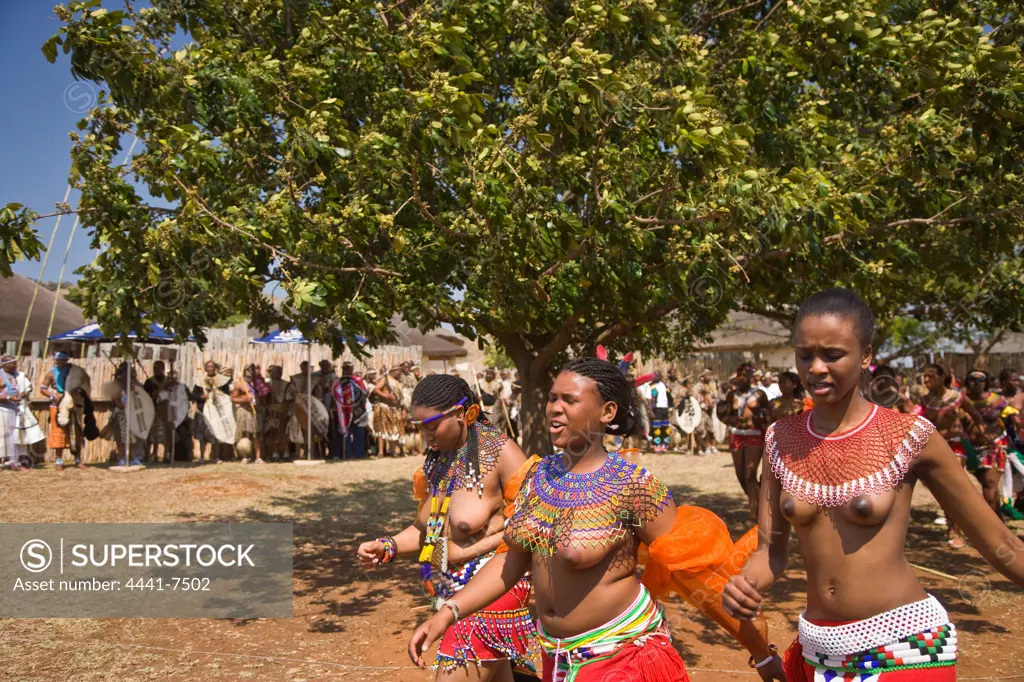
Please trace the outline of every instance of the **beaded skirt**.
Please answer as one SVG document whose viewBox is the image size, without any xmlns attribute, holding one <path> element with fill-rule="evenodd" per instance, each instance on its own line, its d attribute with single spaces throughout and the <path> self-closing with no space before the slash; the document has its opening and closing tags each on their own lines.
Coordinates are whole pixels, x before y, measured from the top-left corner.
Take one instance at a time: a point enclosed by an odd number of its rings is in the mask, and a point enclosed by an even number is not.
<svg viewBox="0 0 1024 682">
<path fill-rule="evenodd" d="M 535 625 L 528 607 L 532 587 L 529 577 L 524 577 L 512 589 L 489 606 L 449 627 L 441 640 L 435 664 L 446 672 L 473 664 L 478 665 L 488 661 L 509 660 L 513 670 L 532 673 L 536 670 L 535 661 L 538 657 Z M 443 573 L 435 586 L 440 604 L 458 591 L 495 555 L 491 552 Z"/>
<path fill-rule="evenodd" d="M 949 621 L 945 610 L 933 596 L 923 600 L 902 606 L 865 620 L 839 624 L 812 622 L 801 616 L 799 624 L 799 637 L 786 655 L 786 675 L 796 682 L 829 682 L 833 680 L 856 680 L 860 682 L 887 682 L 891 680 L 953 680 L 958 651 L 956 629 Z"/>
</svg>

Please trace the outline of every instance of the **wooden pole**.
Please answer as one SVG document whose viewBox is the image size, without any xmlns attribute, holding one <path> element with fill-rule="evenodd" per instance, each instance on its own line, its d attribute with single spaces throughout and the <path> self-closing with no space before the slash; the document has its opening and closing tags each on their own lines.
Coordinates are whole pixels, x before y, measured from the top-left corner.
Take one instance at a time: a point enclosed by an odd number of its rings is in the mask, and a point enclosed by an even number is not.
<svg viewBox="0 0 1024 682">
<path fill-rule="evenodd" d="M 42 355 L 45 359 L 48 351 L 49 342 L 55 317 L 56 308 L 58 304 L 67 263 L 72 243 L 80 222 L 80 216 L 76 215 L 68 240 L 60 271 L 58 280 L 58 284 L 54 294 L 54 299 L 49 320 L 47 332 Z"/>
<path fill-rule="evenodd" d="M 59 227 L 63 214 L 57 216 L 55 225 L 50 237 L 47 248 L 30 302 L 22 332 L 19 340 L 18 351 L 19 356 L 21 351 L 27 332 L 31 317 L 32 312 L 43 277 L 47 267 L 49 257 L 52 250 L 53 243 Z M 69 183 L 63 201 L 66 204 L 70 194 L 71 188 Z"/>
</svg>

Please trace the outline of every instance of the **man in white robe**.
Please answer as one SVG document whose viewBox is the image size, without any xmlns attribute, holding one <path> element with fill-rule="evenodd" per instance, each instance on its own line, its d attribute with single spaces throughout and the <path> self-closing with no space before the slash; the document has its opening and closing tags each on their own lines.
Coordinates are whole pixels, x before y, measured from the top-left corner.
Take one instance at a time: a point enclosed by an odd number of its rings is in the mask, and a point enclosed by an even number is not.
<svg viewBox="0 0 1024 682">
<path fill-rule="evenodd" d="M 0 466 L 6 465 L 10 470 L 19 470 L 23 468 L 22 461 L 28 459 L 28 449 L 32 444 L 45 440 L 45 436 L 30 408 L 31 383 L 25 375 L 17 370 L 17 359 L 11 355 L 5 355 L 0 358 L 0 379 L 3 383 L 0 387 Z"/>
</svg>

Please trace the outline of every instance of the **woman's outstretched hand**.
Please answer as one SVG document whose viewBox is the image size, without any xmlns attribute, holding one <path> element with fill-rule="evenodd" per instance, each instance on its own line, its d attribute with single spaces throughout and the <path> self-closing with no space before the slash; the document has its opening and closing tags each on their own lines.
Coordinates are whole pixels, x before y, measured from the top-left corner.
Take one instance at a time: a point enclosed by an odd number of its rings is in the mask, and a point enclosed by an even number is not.
<svg viewBox="0 0 1024 682">
<path fill-rule="evenodd" d="M 448 608 L 442 608 L 439 612 L 419 626 L 412 636 L 408 646 L 408 653 L 413 663 L 420 668 L 426 667 L 422 656 L 433 644 L 440 640 L 446 630 L 454 621 L 453 612 Z"/>
<path fill-rule="evenodd" d="M 380 565 L 385 553 L 385 544 L 377 540 L 362 543 L 357 550 L 357 554 L 359 558 L 361 567 L 365 569 L 371 568 Z"/>
<path fill-rule="evenodd" d="M 722 596 L 722 604 L 725 610 L 732 616 L 740 620 L 753 620 L 759 612 L 762 599 L 756 588 L 756 581 L 744 575 L 734 575 L 724 588 Z"/>
</svg>

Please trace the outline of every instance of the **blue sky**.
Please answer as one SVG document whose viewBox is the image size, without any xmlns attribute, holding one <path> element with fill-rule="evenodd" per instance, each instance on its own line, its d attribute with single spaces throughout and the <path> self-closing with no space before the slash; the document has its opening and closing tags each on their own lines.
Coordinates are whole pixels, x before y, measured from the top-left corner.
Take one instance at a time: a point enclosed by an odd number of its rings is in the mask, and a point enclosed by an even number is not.
<svg viewBox="0 0 1024 682">
<path fill-rule="evenodd" d="M 5 17 L 0 26 L 0 88 L 3 104 L 0 108 L 0 148 L 2 155 L 0 166 L 0 206 L 13 202 L 21 203 L 42 214 L 54 212 L 54 203 L 62 200 L 66 189 L 71 145 L 68 134 L 95 99 L 96 88 L 92 83 L 76 82 L 70 75 L 69 60 L 61 51 L 55 64 L 48 63 L 40 49 L 45 40 L 58 31 L 61 25 L 51 11 L 57 0 L 10 0 L 2 3 Z M 54 244 L 54 253 L 49 262 L 44 279 L 56 281 L 74 220 L 72 215 L 62 219 Z M 91 261 L 95 253 L 89 249 L 89 236 L 79 230 L 72 245 L 65 280 L 77 279 L 72 270 Z M 34 279 L 40 272 L 41 260 L 15 263 L 13 271 Z M 57 219 L 49 218 L 39 222 L 36 226 L 45 247 Z M 73 192 L 68 201 L 74 206 L 78 198 Z"/>
</svg>

